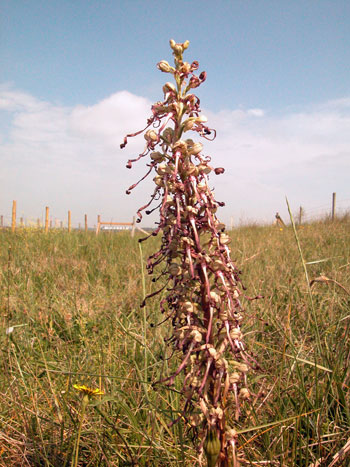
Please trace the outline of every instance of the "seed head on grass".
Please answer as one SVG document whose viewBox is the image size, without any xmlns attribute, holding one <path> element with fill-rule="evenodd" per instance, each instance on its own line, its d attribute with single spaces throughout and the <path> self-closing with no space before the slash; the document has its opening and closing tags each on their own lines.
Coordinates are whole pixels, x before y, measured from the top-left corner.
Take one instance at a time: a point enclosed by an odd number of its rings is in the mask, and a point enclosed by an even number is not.
<svg viewBox="0 0 350 467">
<path fill-rule="evenodd" d="M 183 375 L 184 404 L 182 413 L 174 423 L 184 418 L 192 427 L 196 434 L 199 452 L 205 452 L 209 466 L 227 466 L 230 457 L 235 458 L 236 431 L 231 427 L 239 417 L 241 403 L 251 397 L 247 388 L 247 372 L 253 361 L 244 349 L 241 325 L 243 318 L 241 299 L 243 288 L 240 283 L 240 273 L 230 256 L 230 238 L 225 232 L 225 225 L 218 220 L 217 209 L 225 204 L 216 200 L 213 191 L 209 186 L 209 173 L 222 174 L 225 169 L 211 167 L 211 157 L 202 154 L 203 144 L 184 135 L 190 131 L 207 140 L 213 140 L 217 132 L 207 126 L 207 118 L 200 115 L 200 100 L 191 92 L 206 80 L 206 72 L 195 74 L 199 66 L 197 60 L 190 63 L 183 61 L 183 54 L 190 42 L 178 43 L 171 39 L 170 43 L 174 58 L 174 67 L 164 60 L 157 64 L 158 69 L 173 76 L 176 84 L 168 82 L 163 86 L 164 100 L 152 105 L 152 114 L 143 130 L 127 135 L 121 147 L 125 147 L 129 138 L 143 133 L 146 142 L 144 150 L 137 158 L 128 161 L 127 168 L 131 168 L 133 163 L 149 155 L 146 175 L 127 190 L 127 195 L 144 179 L 153 172 L 155 188 L 150 201 L 138 210 L 138 223 L 142 218 L 143 212 L 149 214 L 159 207 L 160 217 L 158 226 L 151 235 L 162 234 L 161 248 L 147 259 L 147 269 L 150 274 L 159 271 L 153 282 L 164 279 L 165 285 L 145 298 L 154 297 L 166 288 L 167 294 L 160 302 L 160 309 L 164 316 L 164 321 L 170 320 L 172 324 L 172 336 L 166 341 L 182 354 L 182 359 L 173 373 L 157 382 L 172 386 L 179 375 Z M 149 208 L 154 201 L 157 205 L 153 209 Z"/>
</svg>

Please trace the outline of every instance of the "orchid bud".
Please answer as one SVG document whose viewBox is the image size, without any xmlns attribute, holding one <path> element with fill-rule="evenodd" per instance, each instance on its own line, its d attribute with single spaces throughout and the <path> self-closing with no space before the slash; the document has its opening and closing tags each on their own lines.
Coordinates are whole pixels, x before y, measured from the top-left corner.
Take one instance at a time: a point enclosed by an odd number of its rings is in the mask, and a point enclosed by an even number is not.
<svg viewBox="0 0 350 467">
<path fill-rule="evenodd" d="M 183 52 L 183 46 L 180 44 L 175 44 L 175 46 L 173 48 L 174 54 L 180 56 Z"/>
<path fill-rule="evenodd" d="M 183 124 L 183 128 L 184 132 L 188 131 L 192 129 L 195 123 L 196 122 L 192 119 L 189 119 L 185 120 Z"/>
<path fill-rule="evenodd" d="M 220 295 L 215 292 L 216 291 L 211 291 L 210 294 L 211 299 L 217 304 L 220 304 L 221 303 L 221 299 Z"/>
<path fill-rule="evenodd" d="M 182 140 L 178 140 L 172 147 L 173 151 L 174 152 L 178 150 L 184 153 L 187 151 L 187 144 L 186 142 Z"/>
<path fill-rule="evenodd" d="M 180 68 L 180 73 L 187 74 L 191 72 L 191 64 L 187 63 L 189 62 L 184 62 Z"/>
<path fill-rule="evenodd" d="M 196 144 L 195 142 L 192 146 L 188 147 L 188 152 L 193 155 L 197 155 L 198 154 L 202 151 L 203 147 L 202 143 L 198 142 Z"/>
<path fill-rule="evenodd" d="M 157 64 L 157 67 L 160 71 L 168 73 L 170 72 L 172 68 L 167 61 L 163 60 Z"/>
<path fill-rule="evenodd" d="M 193 214 L 197 215 L 198 213 L 198 209 L 197 209 L 192 206 L 187 206 L 186 209 L 187 212 Z"/>
<path fill-rule="evenodd" d="M 165 175 L 163 174 L 167 173 L 167 167 L 168 167 L 166 163 L 162 163 L 158 165 L 157 172 L 160 175 Z"/>
<path fill-rule="evenodd" d="M 161 187 L 164 186 L 164 182 L 163 177 L 162 177 L 158 175 L 153 179 L 153 180 L 157 186 Z"/>
<path fill-rule="evenodd" d="M 194 241 L 190 238 L 188 237 L 184 237 L 183 236 L 182 241 L 184 244 L 184 245 L 188 245 L 192 246 L 194 245 Z"/>
<path fill-rule="evenodd" d="M 221 369 L 227 369 L 228 365 L 228 363 L 226 359 L 222 358 L 218 359 L 217 359 L 215 363 L 215 367 L 220 370 Z"/>
<path fill-rule="evenodd" d="M 157 162 L 160 162 L 164 160 L 164 155 L 162 153 L 158 152 L 152 152 L 150 155 L 151 159 Z"/>
<path fill-rule="evenodd" d="M 206 173 L 204 174 L 208 174 L 210 173 L 212 169 L 207 165 L 203 164 L 201 164 L 198 166 L 198 170 L 201 172 Z"/>
<path fill-rule="evenodd" d="M 181 308 L 187 313 L 192 313 L 194 310 L 193 304 L 191 302 L 187 301 L 187 302 L 182 303 Z"/>
<path fill-rule="evenodd" d="M 234 328 L 230 330 L 230 336 L 233 340 L 238 339 L 239 341 L 242 337 L 243 336 L 241 331 L 238 328 Z"/>
<path fill-rule="evenodd" d="M 215 224 L 216 229 L 218 230 L 222 230 L 226 228 L 225 224 L 219 222 Z"/>
<path fill-rule="evenodd" d="M 226 431 L 226 437 L 228 441 L 234 440 L 237 436 L 237 432 L 236 430 L 231 428 Z"/>
<path fill-rule="evenodd" d="M 169 164 L 166 165 L 165 170 L 164 168 L 165 173 L 172 174 L 174 171 L 174 165 L 169 163 Z"/>
<path fill-rule="evenodd" d="M 163 131 L 162 137 L 170 143 L 174 135 L 174 130 L 172 128 L 168 127 Z"/>
<path fill-rule="evenodd" d="M 190 386 L 194 388 L 197 387 L 199 387 L 201 384 L 201 380 L 197 377 L 193 377 L 191 381 L 190 382 Z"/>
<path fill-rule="evenodd" d="M 246 388 L 241 388 L 239 394 L 239 396 L 242 400 L 246 400 L 250 398 L 250 393 L 248 389 Z"/>
<path fill-rule="evenodd" d="M 220 233 L 220 243 L 224 245 L 225 245 L 231 242 L 231 238 L 226 234 L 224 233 Z"/>
<path fill-rule="evenodd" d="M 166 199 L 166 204 L 172 206 L 174 206 L 175 205 L 174 201 L 172 197 L 168 195 Z"/>
<path fill-rule="evenodd" d="M 243 319 L 243 315 L 242 317 L 241 313 L 240 313 L 234 312 L 236 313 L 233 313 L 234 318 L 237 322 L 241 322 Z"/>
<path fill-rule="evenodd" d="M 202 181 L 198 183 L 197 186 L 198 191 L 205 191 L 207 188 L 207 186 L 205 182 L 203 181 Z"/>
<path fill-rule="evenodd" d="M 235 372 L 233 374 L 232 372 L 230 376 L 229 377 L 229 382 L 232 386 L 232 384 L 236 384 L 240 381 L 241 377 L 239 373 Z"/>
<path fill-rule="evenodd" d="M 172 108 L 173 110 L 176 114 L 178 116 L 182 115 L 183 110 L 184 106 L 185 105 L 181 102 L 175 102 L 172 104 Z"/>
<path fill-rule="evenodd" d="M 189 164 L 184 167 L 186 175 L 188 176 L 192 175 L 196 175 L 198 174 L 198 170 L 196 166 L 193 164 Z"/>
<path fill-rule="evenodd" d="M 213 271 L 224 270 L 226 269 L 226 265 L 220 260 L 215 260 L 211 265 L 211 267 Z"/>
<path fill-rule="evenodd" d="M 189 81 L 188 88 L 193 89 L 197 88 L 201 83 L 198 77 L 194 76 L 193 75 Z"/>
<path fill-rule="evenodd" d="M 180 274 L 181 274 L 181 267 L 176 263 L 172 263 L 169 267 L 169 272 L 172 276 L 176 276 Z"/>
<path fill-rule="evenodd" d="M 227 310 L 220 310 L 219 317 L 220 320 L 223 321 L 227 321 L 228 319 L 228 314 Z"/>
<path fill-rule="evenodd" d="M 234 361 L 233 364 L 237 370 L 242 372 L 244 373 L 248 372 L 249 369 L 247 365 L 246 364 Z"/>
<path fill-rule="evenodd" d="M 217 418 L 217 419 L 221 420 L 223 416 L 223 409 L 220 407 L 216 407 L 214 410 L 215 415 Z"/>
<path fill-rule="evenodd" d="M 199 331 L 193 330 L 195 331 L 192 331 L 190 335 L 193 339 L 194 342 L 199 343 L 202 341 L 202 335 Z"/>
<path fill-rule="evenodd" d="M 196 121 L 201 123 L 205 123 L 209 120 L 208 119 L 206 116 L 203 115 L 199 116 L 196 120 Z"/>
<path fill-rule="evenodd" d="M 151 130 L 147 130 L 144 136 L 145 140 L 149 142 L 154 142 L 158 140 L 158 136 L 156 132 L 157 131 Z"/>
<path fill-rule="evenodd" d="M 173 83 L 167 82 L 163 87 L 163 93 L 165 94 L 169 92 L 176 92 L 176 89 Z"/>
</svg>

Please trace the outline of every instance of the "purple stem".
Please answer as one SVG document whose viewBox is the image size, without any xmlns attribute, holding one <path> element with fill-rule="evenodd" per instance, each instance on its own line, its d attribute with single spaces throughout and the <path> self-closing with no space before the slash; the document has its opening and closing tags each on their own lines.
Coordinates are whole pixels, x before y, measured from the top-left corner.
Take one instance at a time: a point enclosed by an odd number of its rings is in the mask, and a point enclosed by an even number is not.
<svg viewBox="0 0 350 467">
<path fill-rule="evenodd" d="M 163 383 L 169 380 L 169 384 L 172 385 L 176 376 L 181 373 L 181 372 L 185 367 L 192 351 L 194 346 L 195 346 L 195 342 L 193 340 L 190 345 L 189 349 L 184 359 L 173 375 L 164 379 L 158 382 Z"/>
<path fill-rule="evenodd" d="M 198 391 L 199 395 L 202 395 L 202 392 L 208 377 L 209 372 L 211 364 L 212 364 L 213 360 L 211 357 L 207 362 L 206 369 L 201 385 Z"/>
</svg>

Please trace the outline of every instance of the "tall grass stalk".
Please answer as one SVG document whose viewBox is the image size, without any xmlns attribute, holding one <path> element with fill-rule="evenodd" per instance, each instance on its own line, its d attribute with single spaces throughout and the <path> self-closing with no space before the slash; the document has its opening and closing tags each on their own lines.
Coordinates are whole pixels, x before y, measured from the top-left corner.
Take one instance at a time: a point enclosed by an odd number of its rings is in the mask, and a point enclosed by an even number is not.
<svg viewBox="0 0 350 467">
<path fill-rule="evenodd" d="M 148 379 L 148 362 L 147 339 L 147 308 L 145 305 L 143 308 L 143 331 L 144 353 L 144 380 L 147 381 Z M 142 284 L 142 300 L 144 301 L 146 297 L 146 287 L 144 269 L 143 259 L 142 246 L 139 242 L 140 264 Z"/>
<path fill-rule="evenodd" d="M 286 201 L 291 222 L 293 230 L 294 235 L 298 249 L 305 276 L 308 294 L 310 302 L 311 309 L 313 321 L 315 329 L 318 349 L 319 353 L 322 350 L 319 329 L 317 323 L 317 317 L 313 299 L 310 285 L 310 281 L 305 260 L 302 251 L 296 227 L 289 203 L 286 197 Z"/>
</svg>

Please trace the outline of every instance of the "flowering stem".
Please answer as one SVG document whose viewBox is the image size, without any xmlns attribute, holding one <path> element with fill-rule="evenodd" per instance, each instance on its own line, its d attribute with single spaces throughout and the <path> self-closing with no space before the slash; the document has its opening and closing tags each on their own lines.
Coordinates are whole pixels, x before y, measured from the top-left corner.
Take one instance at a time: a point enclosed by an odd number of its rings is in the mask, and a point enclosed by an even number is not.
<svg viewBox="0 0 350 467">
<path fill-rule="evenodd" d="M 206 126 L 207 118 L 200 115 L 200 100 L 191 92 L 205 81 L 207 73 L 201 72 L 197 77 L 198 62 L 183 62 L 183 53 L 189 45 L 188 40 L 181 44 L 171 40 L 170 45 L 173 51 L 174 67 L 164 60 L 158 63 L 158 68 L 163 72 L 173 75 L 176 85 L 169 82 L 163 86 L 164 100 L 152 105 L 152 115 L 148 120 L 144 132 L 146 148 L 138 158 L 129 160 L 127 167 L 131 169 L 132 163 L 149 154 L 148 173 L 155 172 L 154 180 L 156 187 L 150 199 L 157 201 L 160 214 L 158 225 L 152 235 L 162 232 L 161 248 L 147 259 L 147 270 L 151 275 L 156 267 L 164 266 L 155 281 L 162 277 L 166 281 L 164 286 L 144 297 L 143 306 L 148 299 L 157 295 L 166 288 L 167 293 L 160 303 L 160 311 L 166 316 L 160 322 L 172 322 L 172 334 L 166 341 L 173 346 L 172 356 L 181 351 L 181 362 L 172 373 L 159 381 L 171 386 L 180 374 L 184 374 L 183 391 L 186 397 L 181 417 L 171 424 L 185 417 L 193 428 L 197 438 L 199 452 L 205 451 L 209 466 L 229 466 L 229 455 L 236 441 L 236 432 L 226 424 L 239 417 L 241 401 L 249 398 L 249 391 L 245 387 L 248 362 L 242 342 L 241 322 L 243 310 L 239 298 L 242 293 L 240 286 L 239 272 L 231 260 L 229 244 L 231 240 L 225 232 L 225 225 L 218 221 L 216 210 L 225 204 L 215 200 L 213 192 L 209 189 L 208 174 L 213 171 L 218 176 L 225 171 L 221 167 L 213 169 L 209 164 L 211 157 L 202 155 L 203 145 L 183 135 L 191 131 L 208 140 L 215 139 L 216 131 Z M 126 137 L 121 147 L 125 147 L 129 136 L 140 134 L 137 132 Z M 140 221 L 142 211 L 149 203 L 138 211 Z M 128 195 L 137 183 L 128 189 Z M 152 213 L 155 208 L 144 212 Z"/>
<path fill-rule="evenodd" d="M 80 414 L 80 418 L 77 437 L 75 445 L 73 459 L 72 457 L 71 467 L 77 467 L 78 465 L 79 451 L 79 447 L 81 435 L 83 421 L 85 416 L 86 408 L 89 402 L 89 396 L 88 394 L 84 394 L 81 405 Z"/>
</svg>

